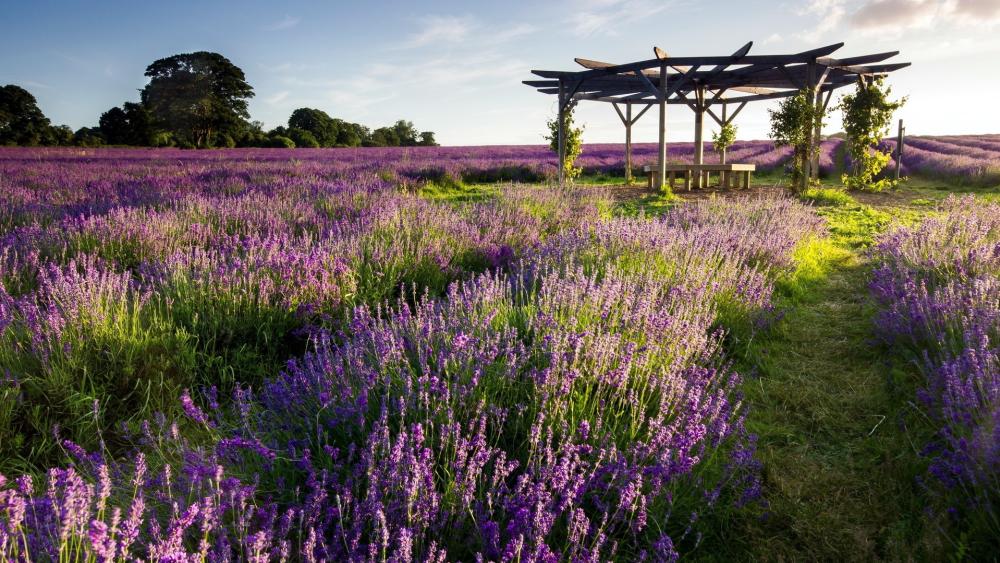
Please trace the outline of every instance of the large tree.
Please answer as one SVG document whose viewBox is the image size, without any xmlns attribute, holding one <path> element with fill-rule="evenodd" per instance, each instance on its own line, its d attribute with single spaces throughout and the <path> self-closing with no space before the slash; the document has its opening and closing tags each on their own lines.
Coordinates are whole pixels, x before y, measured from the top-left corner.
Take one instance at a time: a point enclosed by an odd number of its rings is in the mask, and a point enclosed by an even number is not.
<svg viewBox="0 0 1000 563">
<path fill-rule="evenodd" d="M 243 71 L 219 53 L 203 52 L 176 55 L 155 61 L 147 67 L 145 74 L 151 80 L 142 91 L 142 102 L 159 125 L 173 134 L 197 147 L 211 146 L 216 135 L 237 136 L 246 126 L 246 121 L 249 117 L 247 100 L 254 95 L 253 89 L 247 82 Z"/>
<path fill-rule="evenodd" d="M 31 146 L 40 144 L 47 140 L 49 136 L 50 123 L 38 106 L 35 97 L 26 90 L 16 85 L 7 85 L 0 88 L 0 145 L 27 145 Z"/>
</svg>

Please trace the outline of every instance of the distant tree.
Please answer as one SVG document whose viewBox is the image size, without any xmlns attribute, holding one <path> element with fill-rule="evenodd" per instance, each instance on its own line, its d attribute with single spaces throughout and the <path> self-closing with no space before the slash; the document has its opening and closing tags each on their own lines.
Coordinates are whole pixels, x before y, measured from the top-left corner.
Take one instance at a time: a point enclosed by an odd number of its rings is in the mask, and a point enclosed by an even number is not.
<svg viewBox="0 0 1000 563">
<path fill-rule="evenodd" d="M 107 143 L 115 145 L 148 146 L 154 146 L 157 133 L 153 123 L 152 115 L 141 103 L 127 102 L 120 107 L 115 107 L 102 114 L 99 120 L 99 126 Z"/>
<path fill-rule="evenodd" d="M 395 128 L 387 127 L 382 127 L 372 131 L 368 144 L 369 146 L 382 147 L 400 146 L 401 141 Z"/>
<path fill-rule="evenodd" d="M 15 145 L 34 146 L 43 143 L 49 133 L 50 123 L 38 106 L 35 97 L 24 89 L 16 85 L 7 85 L 0 88 L 0 145 Z"/>
<path fill-rule="evenodd" d="M 425 131 L 420 133 L 420 138 L 417 145 L 426 146 L 439 146 L 435 139 L 435 134 L 431 131 Z"/>
<path fill-rule="evenodd" d="M 120 107 L 116 106 L 103 113 L 99 119 L 99 129 L 106 142 L 113 145 L 120 144 L 127 144 L 125 140 L 128 135 L 128 121 L 125 111 Z"/>
<path fill-rule="evenodd" d="M 277 135 L 267 137 L 264 143 L 264 147 L 269 148 L 295 148 L 296 146 L 293 140 L 285 136 Z"/>
<path fill-rule="evenodd" d="M 844 95 L 838 107 L 842 110 L 848 150 L 853 163 L 851 172 L 842 176 L 843 183 L 850 188 L 881 191 L 894 185 L 894 180 L 886 178 L 875 180 L 889 162 L 891 155 L 878 149 L 879 142 L 888 134 L 893 114 L 897 110 L 906 102 L 906 98 L 894 101 L 890 100 L 891 88 L 887 87 L 882 76 L 869 81 L 859 80 L 855 93 Z"/>
<path fill-rule="evenodd" d="M 571 180 L 582 173 L 582 168 L 575 167 L 575 161 L 582 152 L 582 141 L 583 127 L 574 127 L 574 116 L 575 102 L 569 105 L 563 114 L 563 129 L 566 133 L 565 148 L 564 173 L 565 177 Z M 550 148 L 558 154 L 559 148 L 559 121 L 558 116 L 547 122 L 549 134 L 544 137 L 550 142 Z"/>
<path fill-rule="evenodd" d="M 51 126 L 47 132 L 43 141 L 43 144 L 54 146 L 70 146 L 73 144 L 74 134 L 73 130 L 67 125 Z"/>
<path fill-rule="evenodd" d="M 244 127 L 249 116 L 247 100 L 254 95 L 253 89 L 247 82 L 243 71 L 219 53 L 203 52 L 176 55 L 155 61 L 147 67 L 145 75 L 151 79 L 142 91 L 142 101 L 157 123 L 176 137 L 199 148 L 211 146 L 216 134 L 235 135 Z"/>
<path fill-rule="evenodd" d="M 259 147 L 264 146 L 267 136 L 263 129 L 263 123 L 260 121 L 251 121 L 242 128 L 239 134 L 234 138 L 238 147 Z"/>
<path fill-rule="evenodd" d="M 322 145 L 310 131 L 299 128 L 292 127 L 288 129 L 288 137 L 294 142 L 296 147 L 301 148 L 320 148 Z"/>
<path fill-rule="evenodd" d="M 399 120 L 391 127 L 394 132 L 398 142 L 397 146 L 414 146 L 418 144 L 418 139 L 419 133 L 412 122 L 405 120 Z"/>
<path fill-rule="evenodd" d="M 818 110 L 814 104 L 810 102 L 806 91 L 802 90 L 793 96 L 785 98 L 781 101 L 777 110 L 769 110 L 771 122 L 771 136 L 777 146 L 790 146 L 794 149 L 793 158 L 793 187 L 797 190 L 804 189 L 808 181 L 806 174 L 806 164 L 818 148 L 818 142 L 810 152 L 809 140 L 817 123 L 821 121 L 824 115 L 823 110 Z"/>
<path fill-rule="evenodd" d="M 299 108 L 292 113 L 288 121 L 289 128 L 295 128 L 309 132 L 321 147 L 331 147 L 337 144 L 339 129 L 337 121 L 321 110 L 309 108 Z M 297 142 L 297 146 L 302 146 Z"/>
<path fill-rule="evenodd" d="M 338 136 L 336 145 L 342 147 L 356 147 L 361 146 L 365 143 L 370 141 L 372 133 L 369 128 L 359 124 L 344 121 L 339 119 L 335 119 L 338 129 Z"/>
<path fill-rule="evenodd" d="M 95 127 L 82 127 L 73 134 L 73 143 L 75 146 L 88 147 L 94 147 L 103 146 L 105 143 L 104 137 L 99 128 Z"/>
</svg>

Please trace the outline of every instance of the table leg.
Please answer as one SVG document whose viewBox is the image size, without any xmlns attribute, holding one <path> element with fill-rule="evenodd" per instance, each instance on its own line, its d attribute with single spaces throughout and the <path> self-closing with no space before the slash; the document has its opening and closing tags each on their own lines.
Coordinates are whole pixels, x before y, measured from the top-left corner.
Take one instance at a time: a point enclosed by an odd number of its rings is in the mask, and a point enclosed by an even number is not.
<svg viewBox="0 0 1000 563">
<path fill-rule="evenodd" d="M 748 189 L 750 188 L 751 178 L 751 172 L 749 171 L 745 171 L 744 174 L 743 183 L 743 187 L 744 189 Z"/>
</svg>

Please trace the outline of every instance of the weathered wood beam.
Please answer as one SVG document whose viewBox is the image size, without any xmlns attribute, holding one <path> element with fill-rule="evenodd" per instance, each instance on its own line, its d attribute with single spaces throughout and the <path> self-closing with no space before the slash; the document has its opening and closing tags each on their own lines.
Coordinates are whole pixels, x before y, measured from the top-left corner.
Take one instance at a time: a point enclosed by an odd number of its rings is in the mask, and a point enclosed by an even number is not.
<svg viewBox="0 0 1000 563">
<path fill-rule="evenodd" d="M 725 104 L 723 111 L 723 118 L 724 123 L 731 123 L 738 115 L 747 104 L 748 103 L 745 101 L 740 102 L 736 110 L 726 120 L 725 115 Z"/>
<path fill-rule="evenodd" d="M 558 179 L 560 187 L 565 185 L 565 170 L 566 148 L 565 113 L 566 109 L 565 98 L 565 84 L 560 80 L 557 119 L 558 119 L 557 130 L 558 143 L 557 143 L 559 162 Z"/>
<path fill-rule="evenodd" d="M 666 59 L 654 59 L 623 64 L 577 72 L 570 72 L 531 70 L 534 74 L 547 78 L 556 78 L 574 76 L 590 77 L 608 74 L 628 73 L 660 66 L 662 62 L 667 61 L 669 66 L 682 65 L 708 65 L 733 64 L 731 56 L 703 56 L 701 57 L 670 57 Z M 777 65 L 797 63 L 805 63 L 830 54 L 842 47 L 844 43 L 839 43 L 793 54 L 779 55 L 748 55 L 740 59 L 737 64 L 754 64 Z M 661 73 L 666 74 L 665 67 L 661 67 Z"/>
<path fill-rule="evenodd" d="M 655 96 L 660 97 L 661 93 L 659 89 L 653 83 L 649 78 L 640 72 L 636 72 L 636 75 L 640 77 L 644 83 L 646 89 L 650 92 L 654 94 Z M 660 80 L 661 84 L 666 81 Z"/>
<path fill-rule="evenodd" d="M 890 72 L 911 66 L 911 63 L 906 62 L 904 63 L 897 63 L 877 65 L 857 66 L 859 65 L 832 65 L 828 68 L 831 68 L 856 74 L 881 74 Z"/>
<path fill-rule="evenodd" d="M 669 98 L 666 64 L 660 63 L 660 72 L 661 78 L 660 82 L 661 94 L 658 98 L 659 102 L 659 121 L 658 150 L 658 189 L 663 190 L 666 183 L 666 158 L 667 154 L 666 147 L 666 134 L 667 102 Z"/>
<path fill-rule="evenodd" d="M 817 63 L 830 66 L 845 65 L 855 65 L 881 62 L 899 54 L 899 51 L 886 52 L 859 56 L 838 59 L 827 57 L 823 57 L 817 58 Z"/>
</svg>

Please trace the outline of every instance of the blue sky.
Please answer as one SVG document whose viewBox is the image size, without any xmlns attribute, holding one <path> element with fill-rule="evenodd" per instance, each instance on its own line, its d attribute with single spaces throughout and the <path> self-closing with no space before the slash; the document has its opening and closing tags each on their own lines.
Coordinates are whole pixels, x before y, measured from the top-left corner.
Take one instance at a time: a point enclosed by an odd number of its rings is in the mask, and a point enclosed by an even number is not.
<svg viewBox="0 0 1000 563">
<path fill-rule="evenodd" d="M 198 2 L 56 2 L 37 0 L 5 3 L 0 31 L 0 84 L 17 83 L 32 92 L 54 124 L 95 125 L 100 113 L 125 101 L 137 101 L 145 67 L 156 58 L 199 50 L 219 51 L 244 70 L 257 95 L 250 103 L 251 116 L 271 127 L 282 124 L 296 107 L 315 107 L 342 118 L 377 127 L 406 117 L 420 128 L 434 130 L 444 145 L 540 143 L 545 120 L 554 110 L 554 101 L 521 84 L 532 68 L 575 70 L 574 56 L 619 62 L 651 58 L 654 44 L 675 55 L 725 55 L 752 39 L 754 54 L 794 52 L 844 40 L 846 45 L 835 57 L 897 49 L 913 65 L 890 78 L 895 93 L 910 96 L 902 113 L 911 134 L 1000 133 L 1000 112 L 986 100 L 1000 89 L 1000 0 L 811 0 L 714 2 L 633 0 L 595 0 L 536 2 L 228 2 L 205 0 Z M 608 104 L 588 103 L 578 109 L 578 121 L 586 125 L 584 142 L 620 142 L 624 131 Z M 768 130 L 766 104 L 756 104 L 738 117 L 739 138 L 765 138 Z M 686 141 L 692 138 L 693 117 L 690 111 L 673 105 L 668 116 L 668 140 Z M 645 116 L 634 131 L 635 141 L 655 141 L 654 118 Z M 840 128 L 835 114 L 827 130 Z"/>
</svg>

